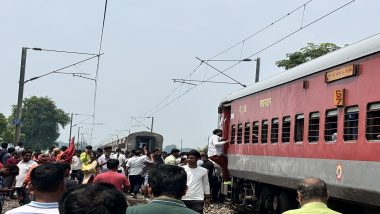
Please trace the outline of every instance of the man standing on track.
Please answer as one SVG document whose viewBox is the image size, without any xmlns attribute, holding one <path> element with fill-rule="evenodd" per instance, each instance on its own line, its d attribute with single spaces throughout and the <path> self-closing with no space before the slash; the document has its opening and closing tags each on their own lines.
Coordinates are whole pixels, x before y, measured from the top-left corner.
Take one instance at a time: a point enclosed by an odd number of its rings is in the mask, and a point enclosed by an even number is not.
<svg viewBox="0 0 380 214">
<path fill-rule="evenodd" d="M 210 202 L 210 190 L 208 178 L 208 171 L 204 168 L 197 165 L 197 162 L 201 157 L 199 152 L 195 150 L 191 150 L 187 155 L 188 161 L 187 165 L 183 166 L 184 169 L 187 175 L 187 183 L 188 189 L 185 196 L 182 197 L 182 201 L 184 202 L 187 207 L 199 213 L 203 213 L 204 205 L 208 206 Z"/>
<path fill-rule="evenodd" d="M 228 140 L 224 141 L 222 141 L 222 137 L 221 139 L 223 133 L 221 129 L 216 129 L 213 131 L 213 135 L 210 139 L 208 147 L 208 157 L 213 161 L 219 165 L 222 169 L 224 184 L 231 184 L 231 179 L 227 168 L 228 164 L 228 160 L 226 156 L 223 154 L 223 150 L 224 144 L 229 142 Z"/>
</svg>

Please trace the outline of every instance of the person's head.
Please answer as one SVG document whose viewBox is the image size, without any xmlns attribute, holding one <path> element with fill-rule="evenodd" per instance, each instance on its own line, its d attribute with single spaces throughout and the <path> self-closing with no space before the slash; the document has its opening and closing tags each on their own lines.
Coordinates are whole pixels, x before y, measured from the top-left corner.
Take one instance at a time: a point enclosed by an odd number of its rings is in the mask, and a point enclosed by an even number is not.
<svg viewBox="0 0 380 214">
<path fill-rule="evenodd" d="M 19 169 L 17 165 L 15 165 L 9 164 L 11 165 L 6 165 L 2 168 L 0 170 L 0 175 L 2 176 L 17 175 L 19 174 Z"/>
<path fill-rule="evenodd" d="M 118 153 L 122 153 L 121 149 L 119 148 L 117 148 L 116 151 Z"/>
<path fill-rule="evenodd" d="M 8 148 L 7 152 L 8 150 L 8 153 L 12 154 L 15 153 L 15 148 L 13 147 L 9 147 L 11 148 Z"/>
<path fill-rule="evenodd" d="M 141 151 L 139 150 L 135 150 L 134 153 L 135 156 L 140 156 L 141 155 Z"/>
<path fill-rule="evenodd" d="M 104 147 L 104 153 L 106 158 L 109 158 L 111 154 L 112 148 L 111 146 L 106 146 L 108 147 Z"/>
<path fill-rule="evenodd" d="M 326 203 L 328 199 L 328 192 L 326 183 L 322 180 L 317 178 L 312 177 L 308 177 L 308 178 L 303 179 L 301 183 L 298 184 L 296 189 L 297 191 L 297 198 L 301 206 L 307 203 L 312 202 L 321 202 Z"/>
<path fill-rule="evenodd" d="M 109 184 L 101 183 L 92 183 L 94 184 L 81 185 L 71 188 L 66 191 L 62 197 L 59 202 L 59 214 L 83 214 L 87 213 L 96 214 L 126 214 L 127 204 L 125 197 L 123 193 L 115 189 L 113 185 Z"/>
<path fill-rule="evenodd" d="M 31 160 L 32 155 L 32 151 L 30 150 L 23 150 L 21 153 L 23 160 L 23 162 L 27 162 Z"/>
<path fill-rule="evenodd" d="M 66 146 L 62 146 L 61 149 L 61 151 L 65 152 L 66 151 L 68 147 Z"/>
<path fill-rule="evenodd" d="M 89 154 L 91 154 L 92 150 L 92 146 L 91 145 L 87 145 L 85 148 L 85 152 Z"/>
<path fill-rule="evenodd" d="M 56 147 L 56 145 L 52 145 L 49 147 L 49 151 L 51 154 Z"/>
<path fill-rule="evenodd" d="M 21 141 L 20 141 L 16 144 L 20 147 L 24 146 L 23 145 L 23 142 Z"/>
<path fill-rule="evenodd" d="M 97 160 L 97 153 L 95 152 L 91 152 L 91 161 Z"/>
<path fill-rule="evenodd" d="M 221 129 L 215 129 L 214 131 L 213 129 L 213 134 L 221 137 L 223 132 L 222 131 Z"/>
<path fill-rule="evenodd" d="M 8 145 L 9 144 L 4 142 L 2 143 L 1 144 L 1 148 L 3 149 L 7 149 Z"/>
<path fill-rule="evenodd" d="M 41 150 L 42 149 L 36 148 L 33 155 L 38 157 L 38 155 L 40 155 L 42 153 Z"/>
<path fill-rule="evenodd" d="M 205 153 L 201 153 L 200 156 L 201 154 L 201 159 L 203 162 L 207 160 L 208 160 L 208 155 Z"/>
<path fill-rule="evenodd" d="M 153 150 L 154 155 L 157 156 L 161 156 L 161 152 L 159 148 L 158 150 L 157 148 Z"/>
<path fill-rule="evenodd" d="M 53 151 L 54 155 L 59 155 L 57 154 L 61 153 L 61 149 L 59 148 L 54 148 Z"/>
<path fill-rule="evenodd" d="M 165 159 L 168 155 L 169 154 L 165 151 L 162 152 L 162 157 Z"/>
<path fill-rule="evenodd" d="M 175 148 L 172 149 L 170 154 L 177 158 L 178 157 L 179 157 L 180 150 Z"/>
<path fill-rule="evenodd" d="M 193 149 L 194 150 L 190 150 L 187 154 L 187 162 L 189 166 L 197 167 L 195 166 L 197 166 L 197 162 L 201 157 L 199 152 Z"/>
<path fill-rule="evenodd" d="M 50 155 L 46 154 L 40 154 L 38 157 L 38 164 L 41 164 L 39 165 L 49 163 L 51 162 L 51 158 Z"/>
<path fill-rule="evenodd" d="M 187 175 L 185 171 L 182 167 L 171 165 L 160 165 L 160 166 L 151 170 L 148 177 L 149 190 L 151 191 L 154 197 L 165 196 L 177 199 L 179 199 L 186 194 L 187 186 Z"/>
<path fill-rule="evenodd" d="M 64 175 L 65 177 L 69 176 L 71 168 L 70 164 L 66 162 L 62 162 L 60 163 L 62 167 L 64 170 Z"/>
<path fill-rule="evenodd" d="M 119 160 L 115 159 L 111 159 L 107 161 L 107 168 L 110 170 L 116 171 L 118 167 L 119 163 Z"/>
<path fill-rule="evenodd" d="M 46 163 L 41 165 L 40 165 L 33 169 L 31 173 L 31 183 L 30 187 L 33 191 L 38 201 L 39 198 L 50 198 L 49 200 L 57 201 L 65 189 L 64 180 L 64 170 L 60 164 L 54 163 Z"/>
</svg>

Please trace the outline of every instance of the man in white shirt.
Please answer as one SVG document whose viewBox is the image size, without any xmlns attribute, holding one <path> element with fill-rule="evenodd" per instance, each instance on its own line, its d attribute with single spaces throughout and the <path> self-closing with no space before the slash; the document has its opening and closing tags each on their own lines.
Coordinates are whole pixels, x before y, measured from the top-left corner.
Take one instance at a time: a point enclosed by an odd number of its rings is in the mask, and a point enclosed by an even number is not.
<svg viewBox="0 0 380 214">
<path fill-rule="evenodd" d="M 107 165 L 107 161 L 111 159 L 111 155 L 112 147 L 110 146 L 104 148 L 104 154 L 103 154 L 99 157 L 97 161 L 98 161 L 99 169 L 99 173 L 102 173 L 108 171 Z"/>
<path fill-rule="evenodd" d="M 78 184 L 81 184 L 83 179 L 83 175 L 81 170 L 82 166 L 82 164 L 79 157 L 77 156 L 80 156 L 80 152 L 76 152 L 78 153 L 72 157 L 71 168 L 71 179 L 79 181 L 78 182 Z"/>
<path fill-rule="evenodd" d="M 31 173 L 31 185 L 33 189 L 36 200 L 31 202 L 30 203 L 6 212 L 6 214 L 34 214 L 38 213 L 51 214 L 58 214 L 58 201 L 62 195 L 65 190 L 64 179 L 64 172 L 63 168 L 59 164 L 49 163 L 45 163 L 33 169 Z"/>
<path fill-rule="evenodd" d="M 117 171 L 117 172 L 122 173 L 124 174 L 124 170 L 126 163 L 126 159 L 125 155 L 121 153 L 121 149 L 117 147 L 116 152 L 117 153 L 111 154 L 111 159 L 117 159 L 119 161 L 119 165 Z"/>
<path fill-rule="evenodd" d="M 21 152 L 22 158 L 23 158 L 17 165 L 19 169 L 19 174 L 16 176 L 15 181 L 16 179 L 15 186 L 16 190 L 18 197 L 18 198 L 20 205 L 23 205 L 29 203 L 30 201 L 26 188 L 23 184 L 25 177 L 29 171 L 31 167 L 34 167 L 38 165 L 35 161 L 31 160 L 32 155 L 32 151 L 30 150 L 25 150 Z"/>
<path fill-rule="evenodd" d="M 215 129 L 213 132 L 213 136 L 210 139 L 208 147 L 208 155 L 209 159 L 210 159 L 216 163 L 222 168 L 223 178 L 225 184 L 230 184 L 231 179 L 227 168 L 228 164 L 228 160 L 226 156 L 223 154 L 223 150 L 224 144 L 228 143 L 230 141 L 222 141 L 222 136 L 223 132 L 219 129 Z"/>
<path fill-rule="evenodd" d="M 141 155 L 141 151 L 140 150 L 136 150 L 133 157 L 129 158 L 127 163 L 126 165 L 126 169 L 128 172 L 130 183 L 130 189 L 131 195 L 135 198 L 144 180 L 142 176 L 144 165 L 144 164 L 148 158 L 149 159 L 146 155 Z"/>
<path fill-rule="evenodd" d="M 187 165 L 183 166 L 187 174 L 187 183 L 188 189 L 185 196 L 182 197 L 182 200 L 188 208 L 200 213 L 203 213 L 203 209 L 204 205 L 208 206 L 210 202 L 210 188 L 208 178 L 208 171 L 204 168 L 197 165 L 197 162 L 201 157 L 199 152 L 195 150 L 191 150 L 187 155 Z"/>
</svg>

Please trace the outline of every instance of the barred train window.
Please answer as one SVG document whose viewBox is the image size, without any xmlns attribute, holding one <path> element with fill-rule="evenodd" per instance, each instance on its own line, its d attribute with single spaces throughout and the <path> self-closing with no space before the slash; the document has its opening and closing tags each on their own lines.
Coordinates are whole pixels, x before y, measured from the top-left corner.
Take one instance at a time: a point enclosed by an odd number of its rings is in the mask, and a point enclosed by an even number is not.
<svg viewBox="0 0 380 214">
<path fill-rule="evenodd" d="M 235 131 L 236 133 L 235 125 L 232 125 L 231 128 L 231 142 L 229 143 L 234 144 L 235 142 Z"/>
<path fill-rule="evenodd" d="M 319 139 L 319 131 L 320 113 L 318 112 L 313 112 L 309 114 L 309 123 L 308 138 L 309 142 L 317 142 Z"/>
<path fill-rule="evenodd" d="M 296 114 L 295 121 L 295 133 L 294 138 L 295 142 L 298 142 L 303 141 L 304 125 L 304 115 L 302 114 L 298 114 L 297 116 Z"/>
<path fill-rule="evenodd" d="M 238 124 L 237 137 L 237 144 L 241 144 L 242 142 L 242 124 L 240 124 L 242 123 Z"/>
<path fill-rule="evenodd" d="M 261 142 L 262 144 L 266 144 L 268 139 L 268 120 L 264 120 L 262 121 L 261 134 Z"/>
<path fill-rule="evenodd" d="M 278 143 L 278 129 L 279 127 L 278 118 L 274 118 L 272 119 L 271 132 L 271 143 Z"/>
<path fill-rule="evenodd" d="M 283 118 L 282 127 L 282 143 L 285 143 L 289 142 L 290 138 L 290 134 L 291 120 L 290 116 L 288 116 Z"/>
<path fill-rule="evenodd" d="M 256 121 L 251 124 L 253 124 L 252 131 L 252 142 L 253 144 L 257 144 L 258 143 L 259 129 L 259 123 L 260 122 Z"/>
<path fill-rule="evenodd" d="M 380 103 L 372 103 L 367 106 L 367 110 L 366 129 L 366 139 L 369 140 L 380 140 Z"/>
<path fill-rule="evenodd" d="M 350 107 L 346 107 L 345 111 L 344 120 L 344 132 L 343 136 L 345 141 L 353 140 L 357 140 L 358 134 L 358 124 L 359 110 L 358 106 L 352 106 Z"/>
<path fill-rule="evenodd" d="M 338 110 L 336 109 L 332 109 L 334 110 L 327 110 L 326 113 L 325 126 L 324 137 L 325 141 L 331 141 L 335 142 L 337 137 L 337 126 L 338 114 Z"/>
<path fill-rule="evenodd" d="M 250 142 L 250 124 L 248 121 L 246 124 L 245 122 L 244 135 L 244 143 L 247 144 Z"/>
</svg>

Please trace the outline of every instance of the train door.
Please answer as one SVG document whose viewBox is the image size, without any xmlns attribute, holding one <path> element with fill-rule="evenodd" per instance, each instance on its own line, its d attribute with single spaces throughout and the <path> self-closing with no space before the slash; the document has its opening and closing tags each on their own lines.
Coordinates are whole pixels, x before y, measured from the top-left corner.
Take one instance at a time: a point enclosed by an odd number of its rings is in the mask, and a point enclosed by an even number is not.
<svg viewBox="0 0 380 214">
<path fill-rule="evenodd" d="M 219 107 L 220 108 L 219 113 L 219 128 L 223 130 L 223 136 L 222 136 L 225 140 L 229 139 L 230 126 L 231 112 L 231 106 L 229 105 L 224 105 Z M 226 152 L 228 148 L 228 144 L 225 144 L 225 150 Z"/>
<path fill-rule="evenodd" d="M 139 149 L 146 147 L 149 151 L 153 151 L 155 148 L 155 137 L 143 136 L 136 136 L 136 148 L 140 148 Z"/>
</svg>

